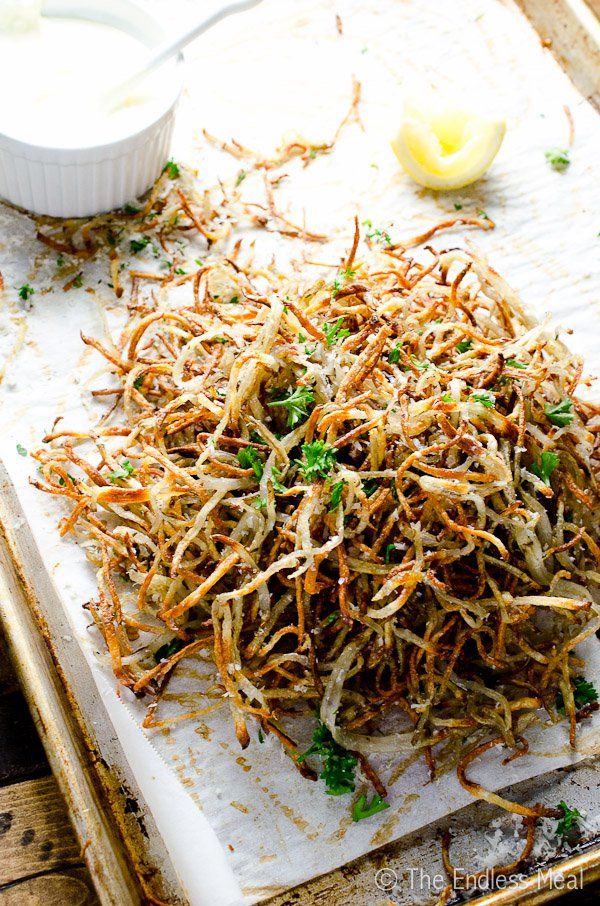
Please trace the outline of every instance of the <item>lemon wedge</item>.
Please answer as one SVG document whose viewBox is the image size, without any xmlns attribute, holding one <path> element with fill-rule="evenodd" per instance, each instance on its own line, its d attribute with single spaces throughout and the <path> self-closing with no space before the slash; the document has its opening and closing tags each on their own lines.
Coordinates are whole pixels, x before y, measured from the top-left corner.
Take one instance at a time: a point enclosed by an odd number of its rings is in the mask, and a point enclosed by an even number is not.
<svg viewBox="0 0 600 906">
<path fill-rule="evenodd" d="M 427 105 L 406 105 L 400 130 L 392 142 L 392 149 L 405 171 L 419 184 L 428 188 L 445 190 L 461 188 L 475 182 L 487 171 L 499 150 L 505 134 L 506 126 L 504 121 L 487 119 L 469 111 L 447 107 L 434 107 Z"/>
</svg>

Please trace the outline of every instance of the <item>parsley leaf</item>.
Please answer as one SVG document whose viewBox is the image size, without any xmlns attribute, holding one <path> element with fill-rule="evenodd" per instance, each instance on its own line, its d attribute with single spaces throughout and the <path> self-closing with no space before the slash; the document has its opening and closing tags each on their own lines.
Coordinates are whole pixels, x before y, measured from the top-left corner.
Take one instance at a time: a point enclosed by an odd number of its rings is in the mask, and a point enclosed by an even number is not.
<svg viewBox="0 0 600 906">
<path fill-rule="evenodd" d="M 547 485 L 550 485 L 550 475 L 559 463 L 560 458 L 556 453 L 549 451 L 544 451 L 541 455 L 540 459 L 532 464 L 531 470 L 537 477 Z"/>
<path fill-rule="evenodd" d="M 267 500 L 265 498 L 259 497 L 253 502 L 253 507 L 259 510 L 266 509 L 268 504 Z"/>
<path fill-rule="evenodd" d="M 164 173 L 166 172 L 171 179 L 176 179 L 180 174 L 180 169 L 178 165 L 170 158 L 165 165 L 162 172 Z"/>
<path fill-rule="evenodd" d="M 455 202 L 454 205 L 455 210 L 460 210 L 463 208 L 463 204 L 458 202 Z"/>
<path fill-rule="evenodd" d="M 456 402 L 452 396 L 451 392 L 447 392 L 443 394 L 441 398 L 443 402 L 448 403 L 452 403 Z"/>
<path fill-rule="evenodd" d="M 464 339 L 457 344 L 456 347 L 457 352 L 461 354 L 466 352 L 472 348 L 472 339 Z"/>
<path fill-rule="evenodd" d="M 511 358 L 506 360 L 506 364 L 510 367 L 523 370 L 528 368 L 528 365 Z"/>
<path fill-rule="evenodd" d="M 325 334 L 327 345 L 332 346 L 340 340 L 350 335 L 350 330 L 341 327 L 344 319 L 342 315 L 334 321 L 330 323 L 324 323 L 322 326 L 323 333 Z"/>
<path fill-rule="evenodd" d="M 389 803 L 384 800 L 380 795 L 376 793 L 370 802 L 367 802 L 367 797 L 363 793 L 353 805 L 351 812 L 353 823 L 370 817 L 390 807 Z"/>
<path fill-rule="evenodd" d="M 133 383 L 133 387 L 137 390 L 139 390 L 142 388 L 144 380 L 144 375 L 140 375 L 139 377 L 135 379 Z"/>
<path fill-rule="evenodd" d="M 388 355 L 388 362 L 391 364 L 397 364 L 400 360 L 400 350 L 402 345 L 402 341 L 399 341 L 391 350 Z"/>
<path fill-rule="evenodd" d="M 546 405 L 544 409 L 545 414 L 551 423 L 557 426 L 562 427 L 568 426 L 572 423 L 574 416 L 572 412 L 572 399 L 566 398 L 556 405 Z"/>
<path fill-rule="evenodd" d="M 414 354 L 410 357 L 414 366 L 420 371 L 425 371 L 436 367 L 434 363 L 428 360 L 419 360 Z"/>
<path fill-rule="evenodd" d="M 282 493 L 286 491 L 286 487 L 281 483 L 279 479 L 281 474 L 275 465 L 272 469 L 271 477 L 271 481 L 274 489 L 276 493 Z"/>
<path fill-rule="evenodd" d="M 135 471 L 135 469 L 128 459 L 124 459 L 118 468 L 108 474 L 108 477 L 111 482 L 121 479 L 125 479 L 131 476 Z"/>
<path fill-rule="evenodd" d="M 333 466 L 336 460 L 337 451 L 334 447 L 330 446 L 323 440 L 317 440 L 310 444 L 303 444 L 301 448 L 305 458 L 305 461 L 297 460 L 296 461 L 300 468 L 300 472 L 307 481 L 312 481 L 319 477 L 325 478 Z"/>
<path fill-rule="evenodd" d="M 72 286 L 75 288 L 81 288 L 83 285 L 83 273 L 79 272 L 75 277 L 72 282 Z"/>
<path fill-rule="evenodd" d="M 559 172 L 564 172 L 571 164 L 569 149 L 563 149 L 556 147 L 548 149 L 545 153 L 545 158 L 550 167 Z"/>
<path fill-rule="evenodd" d="M 346 483 L 345 480 L 340 480 L 333 485 L 331 491 L 330 505 L 329 510 L 330 512 L 336 509 L 339 505 L 341 501 L 342 497 L 343 488 Z"/>
<path fill-rule="evenodd" d="M 263 463 L 254 447 L 244 447 L 237 451 L 237 458 L 239 463 L 242 468 L 252 468 L 252 469 L 256 478 L 259 482 L 262 477 L 264 468 Z"/>
<path fill-rule="evenodd" d="M 386 564 L 390 564 L 392 556 L 396 550 L 396 543 L 391 543 L 386 545 L 385 554 L 384 560 Z"/>
<path fill-rule="evenodd" d="M 374 495 L 379 488 L 379 479 L 370 479 L 362 482 L 362 489 L 366 496 L 368 498 Z"/>
<path fill-rule="evenodd" d="M 328 729 L 320 720 L 314 732 L 311 747 L 297 757 L 297 762 L 302 763 L 308 756 L 319 755 L 323 761 L 323 770 L 319 776 L 325 782 L 328 795 L 340 795 L 354 791 L 355 787 L 354 771 L 358 762 L 357 758 L 337 743 Z"/>
<path fill-rule="evenodd" d="M 18 443 L 17 442 L 16 447 L 17 452 L 20 456 L 25 457 L 29 454 L 28 453 L 26 449 L 22 444 Z"/>
<path fill-rule="evenodd" d="M 132 253 L 138 253 L 147 247 L 150 243 L 150 239 L 147 235 L 139 239 L 134 239 L 130 240 L 130 249 Z"/>
<path fill-rule="evenodd" d="M 157 664 L 169 658 L 181 650 L 184 646 L 183 640 L 175 636 L 171 641 L 158 648 L 154 654 L 154 657 Z"/>
<path fill-rule="evenodd" d="M 238 172 L 235 183 L 236 188 L 237 186 L 238 188 L 247 176 L 247 172 L 242 169 Z"/>
<path fill-rule="evenodd" d="M 598 693 L 593 684 L 585 679 L 583 676 L 578 676 L 573 679 L 573 692 L 575 709 L 579 710 L 587 705 L 598 701 Z M 558 713 L 564 715 L 565 711 L 564 699 L 562 693 L 559 691 L 556 698 L 556 706 Z"/>
<path fill-rule="evenodd" d="M 495 404 L 495 400 L 493 394 L 488 391 L 475 391 L 470 395 L 470 400 L 477 402 L 484 406 L 486 408 L 493 408 Z"/>
<path fill-rule="evenodd" d="M 373 227 L 372 220 L 364 220 L 362 224 L 368 228 L 367 237 L 368 239 L 387 244 L 388 246 L 392 246 L 392 241 L 388 232 Z"/>
<path fill-rule="evenodd" d="M 312 388 L 304 386 L 298 386 L 293 392 L 288 395 L 267 404 L 272 407 L 281 406 L 287 408 L 287 426 L 292 428 L 304 419 L 308 417 L 308 407 L 310 403 L 314 402 L 314 393 Z"/>
<path fill-rule="evenodd" d="M 558 821 L 556 829 L 556 834 L 564 837 L 569 835 L 574 829 L 574 825 L 578 825 L 578 819 L 582 817 L 581 813 L 576 808 L 572 809 L 563 801 L 561 801 L 556 808 L 559 809 L 563 812 L 563 817 Z"/>
<path fill-rule="evenodd" d="M 26 301 L 36 292 L 29 284 L 25 284 L 18 289 L 18 295 L 21 300 Z"/>
<path fill-rule="evenodd" d="M 349 266 L 339 273 L 338 273 L 333 282 L 331 296 L 333 300 L 336 297 L 340 290 L 343 282 L 355 275 L 355 271 Z"/>
</svg>

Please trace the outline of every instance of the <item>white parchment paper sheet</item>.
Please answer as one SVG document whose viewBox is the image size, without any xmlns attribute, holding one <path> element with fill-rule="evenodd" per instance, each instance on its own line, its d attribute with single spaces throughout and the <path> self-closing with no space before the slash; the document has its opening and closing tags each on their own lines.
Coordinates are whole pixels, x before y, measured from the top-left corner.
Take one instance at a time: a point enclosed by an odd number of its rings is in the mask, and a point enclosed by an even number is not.
<svg viewBox="0 0 600 906">
<path fill-rule="evenodd" d="M 348 126 L 332 155 L 321 157 L 305 169 L 292 164 L 277 196 L 296 221 L 306 217 L 307 228 L 335 235 L 338 249 L 348 242 L 355 212 L 399 238 L 418 232 L 461 205 L 465 215 L 483 210 L 497 222 L 497 230 L 474 237 L 493 263 L 540 316 L 548 311 L 556 322 L 573 329 L 570 344 L 585 356 L 590 370 L 599 370 L 600 282 L 598 267 L 600 122 L 513 8 L 496 0 L 381 0 L 375 5 L 353 0 L 267 0 L 256 10 L 220 26 L 191 48 L 175 156 L 197 167 L 200 181 L 209 186 L 218 174 L 230 179 L 243 165 L 206 148 L 200 128 L 271 153 L 284 134 L 300 133 L 317 143 L 329 139 L 347 109 L 353 74 L 363 83 L 362 128 Z M 430 785 L 423 764 L 413 764 L 390 785 L 391 810 L 353 826 L 346 800 L 324 796 L 322 784 L 303 782 L 272 739 L 240 752 L 226 710 L 147 738 L 139 728 L 142 706 L 117 694 L 111 671 L 98 659 L 81 605 L 95 593 L 95 581 L 79 548 L 55 535 L 58 507 L 27 485 L 32 463 L 16 453 L 16 444 L 34 447 L 59 413 L 71 427 L 88 419 L 89 391 L 100 358 L 82 346 L 78 332 L 99 336 L 120 318 L 120 309 L 99 273 L 86 269 L 85 288 L 65 293 L 49 288 L 54 263 L 42 259 L 31 221 L 4 207 L 0 209 L 1 267 L 6 285 L 0 319 L 0 349 L 4 358 L 0 447 L 72 623 L 74 642 L 83 647 L 103 700 L 193 906 L 249 903 L 326 871 L 466 804 L 470 798 L 450 775 Z M 506 117 L 509 132 L 491 173 L 467 191 L 437 195 L 417 188 L 400 171 L 388 146 L 405 98 L 423 84 Z M 569 751 L 564 726 L 533 741 L 531 754 L 501 769 L 495 752 L 477 770 L 477 780 L 496 788 L 552 769 L 598 750 L 598 726 L 590 721 L 583 732 L 577 757 Z M 567 145 L 567 104 L 576 125 L 571 167 L 563 176 L 550 169 L 543 158 L 546 147 Z M 173 30 L 201 4 L 156 0 L 148 4 Z M 36 289 L 30 310 L 19 301 L 15 289 L 28 280 Z M 600 680 L 597 644 L 589 644 L 587 676 Z M 286 240 L 278 240 L 274 251 L 283 261 L 299 251 Z M 200 667 L 180 680 L 187 690 L 201 683 Z M 337 260 L 316 245 L 314 260 Z M 447 247 L 462 240 L 459 234 L 437 240 Z M 335 13 L 342 18 L 343 36 L 336 30 Z M 393 769 L 382 765 L 387 780 Z"/>
</svg>

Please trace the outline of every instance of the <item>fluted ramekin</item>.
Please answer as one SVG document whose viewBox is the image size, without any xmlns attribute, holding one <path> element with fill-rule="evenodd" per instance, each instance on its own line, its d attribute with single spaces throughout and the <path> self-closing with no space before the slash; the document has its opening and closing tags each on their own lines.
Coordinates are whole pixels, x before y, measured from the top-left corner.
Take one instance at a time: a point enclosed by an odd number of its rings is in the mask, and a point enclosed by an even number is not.
<svg viewBox="0 0 600 906">
<path fill-rule="evenodd" d="M 33 144 L 19 140 L 3 132 L 0 117 L 0 197 L 31 212 L 64 218 L 89 216 L 118 208 L 144 193 L 157 178 L 169 155 L 176 107 L 182 87 L 182 58 L 178 58 L 163 99 L 156 106 L 154 116 L 143 126 L 120 138 L 101 145 L 63 148 Z M 129 0 L 46 0 L 43 5 L 44 14 L 55 16 L 74 16 L 103 23 L 122 29 L 152 48 L 163 39 L 163 29 L 159 23 Z M 110 61 L 107 61 L 107 81 L 110 73 Z"/>
</svg>

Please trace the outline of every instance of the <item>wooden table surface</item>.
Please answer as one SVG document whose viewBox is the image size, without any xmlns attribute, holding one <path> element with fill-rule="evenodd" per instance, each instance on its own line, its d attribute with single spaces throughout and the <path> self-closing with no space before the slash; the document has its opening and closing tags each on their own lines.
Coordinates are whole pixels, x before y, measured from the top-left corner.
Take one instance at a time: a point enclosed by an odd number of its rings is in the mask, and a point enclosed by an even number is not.
<svg viewBox="0 0 600 906">
<path fill-rule="evenodd" d="M 0 906 L 100 906 L 82 856 L 81 849 L 71 825 L 61 793 L 48 765 L 43 749 L 10 665 L 4 640 L 0 633 Z"/>
</svg>

